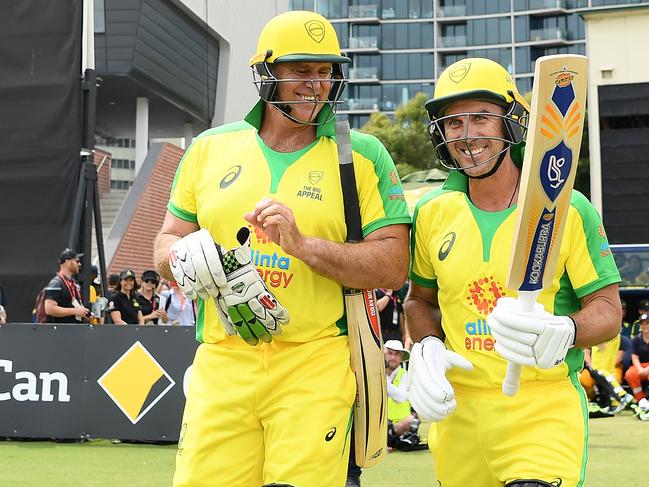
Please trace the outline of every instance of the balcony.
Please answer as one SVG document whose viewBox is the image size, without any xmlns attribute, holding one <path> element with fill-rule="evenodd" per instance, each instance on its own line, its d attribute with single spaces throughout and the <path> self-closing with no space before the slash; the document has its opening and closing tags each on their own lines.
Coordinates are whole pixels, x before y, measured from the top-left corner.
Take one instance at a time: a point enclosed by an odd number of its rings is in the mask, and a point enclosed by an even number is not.
<svg viewBox="0 0 649 487">
<path fill-rule="evenodd" d="M 358 67 L 354 68 L 349 68 L 349 81 L 361 81 L 374 80 L 378 81 L 378 67 Z"/>
<path fill-rule="evenodd" d="M 466 47 L 466 36 L 445 36 L 440 39 L 439 46 L 442 48 L 449 48 Z"/>
<path fill-rule="evenodd" d="M 362 19 L 369 20 L 369 19 L 378 21 L 378 15 L 379 9 L 378 5 L 350 5 L 348 8 L 348 17 L 351 19 Z"/>
<path fill-rule="evenodd" d="M 542 42 L 547 43 L 547 41 L 555 41 L 564 42 L 568 40 L 568 34 L 566 29 L 560 28 L 547 28 L 543 29 L 538 29 L 530 30 L 530 41 L 535 42 Z"/>
<path fill-rule="evenodd" d="M 384 8 L 382 11 L 382 19 L 394 19 L 395 17 L 395 12 L 394 8 L 390 8 L 392 7 L 388 8 Z"/>
<path fill-rule="evenodd" d="M 346 102 L 342 104 L 341 111 L 361 111 L 374 112 L 379 111 L 379 102 L 378 98 L 349 98 Z"/>
<path fill-rule="evenodd" d="M 362 37 L 350 37 L 348 45 L 348 51 L 352 49 L 359 51 L 363 50 L 368 51 L 374 51 L 378 50 L 378 38 L 375 36 L 366 36 Z"/>
<path fill-rule="evenodd" d="M 548 10 L 552 11 L 557 10 L 564 10 L 569 8 L 567 0 L 530 0 L 529 5 L 529 10 Z"/>
<path fill-rule="evenodd" d="M 438 17 L 462 17 L 466 16 L 466 5 L 450 5 L 448 6 L 441 6 L 438 10 Z"/>
</svg>

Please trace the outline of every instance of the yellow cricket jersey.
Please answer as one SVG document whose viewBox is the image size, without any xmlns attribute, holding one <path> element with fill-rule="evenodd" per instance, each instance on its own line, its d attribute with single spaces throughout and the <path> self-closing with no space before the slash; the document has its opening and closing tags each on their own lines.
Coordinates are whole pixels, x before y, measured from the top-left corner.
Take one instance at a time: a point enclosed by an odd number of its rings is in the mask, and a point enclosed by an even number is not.
<svg viewBox="0 0 649 487">
<path fill-rule="evenodd" d="M 214 240 L 227 249 L 237 246 L 236 233 L 241 226 L 250 226 L 243 218 L 263 197 L 271 197 L 292 208 L 298 228 L 303 234 L 337 242 L 345 242 L 346 235 L 335 133 L 333 122 L 318 126 L 315 142 L 300 151 L 289 153 L 279 153 L 265 146 L 258 133 L 265 105 L 261 100 L 242 121 L 208 130 L 197 137 L 185 154 L 175 176 L 168 208 L 175 216 L 209 230 Z M 303 262 L 287 254 L 264 235 L 252 233 L 252 261 L 269 288 L 290 313 L 290 323 L 276 339 L 291 342 L 304 342 L 327 336 L 335 336 L 346 333 L 342 289 L 339 283 L 316 273 Z M 375 137 L 351 131 L 354 164 L 364 236 L 386 225 L 411 223 L 400 182 L 393 161 L 385 148 Z M 215 343 L 226 337 L 212 301 L 198 299 L 197 338 L 200 342 Z"/>
<path fill-rule="evenodd" d="M 515 220 L 514 207 L 498 212 L 487 212 L 474 207 L 467 195 L 467 177 L 453 170 L 443 186 L 430 192 L 417 203 L 413 220 L 410 279 L 420 286 L 437 287 L 446 347 L 469 359 L 474 365 L 473 372 L 457 368 L 450 369 L 447 376 L 451 382 L 476 387 L 499 387 L 504 379 L 507 362 L 494 349 L 495 341 L 485 320 L 501 296 L 516 296 L 517 292 L 505 288 L 510 258 Z M 539 298 L 546 310 L 557 315 L 567 315 L 580 309 L 580 298 L 608 285 L 620 281 L 620 276 L 615 265 L 599 215 L 585 197 L 577 191 L 573 191 L 554 279 L 550 288 L 543 290 Z M 564 364 L 550 369 L 523 367 L 521 381 L 561 379 L 578 372 L 583 367 L 583 350 L 571 349 Z"/>
<path fill-rule="evenodd" d="M 618 334 L 614 339 L 591 348 L 591 359 L 593 368 L 599 371 L 611 372 L 615 370 L 616 362 L 616 358 L 620 348 L 620 335 Z"/>
</svg>

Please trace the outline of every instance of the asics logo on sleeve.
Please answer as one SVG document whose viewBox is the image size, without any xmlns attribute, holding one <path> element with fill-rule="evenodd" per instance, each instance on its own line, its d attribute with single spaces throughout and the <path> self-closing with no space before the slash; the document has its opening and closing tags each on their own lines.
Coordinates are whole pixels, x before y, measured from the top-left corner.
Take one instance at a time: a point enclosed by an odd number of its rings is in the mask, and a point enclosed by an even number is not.
<svg viewBox="0 0 649 487">
<path fill-rule="evenodd" d="M 456 232 L 450 232 L 445 235 L 442 243 L 439 250 L 438 255 L 439 260 L 442 261 L 446 259 L 450 252 L 453 246 L 456 239 Z"/>
</svg>

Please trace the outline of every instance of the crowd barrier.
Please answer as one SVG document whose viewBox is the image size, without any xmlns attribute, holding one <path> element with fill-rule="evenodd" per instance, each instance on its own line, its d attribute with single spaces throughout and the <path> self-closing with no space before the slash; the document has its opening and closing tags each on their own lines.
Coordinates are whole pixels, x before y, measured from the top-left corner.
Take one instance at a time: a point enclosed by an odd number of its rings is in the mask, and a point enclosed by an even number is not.
<svg viewBox="0 0 649 487">
<path fill-rule="evenodd" d="M 178 441 L 187 379 L 197 346 L 194 327 L 26 324 L 0 325 L 0 437 L 76 439 L 104 438 L 149 441 Z"/>
</svg>

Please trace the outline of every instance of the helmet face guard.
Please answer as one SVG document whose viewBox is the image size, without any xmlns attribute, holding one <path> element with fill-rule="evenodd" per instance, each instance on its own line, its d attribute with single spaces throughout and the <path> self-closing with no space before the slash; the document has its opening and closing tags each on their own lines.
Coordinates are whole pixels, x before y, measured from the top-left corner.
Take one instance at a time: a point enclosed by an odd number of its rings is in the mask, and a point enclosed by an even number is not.
<svg viewBox="0 0 649 487">
<path fill-rule="evenodd" d="M 320 78 L 309 79 L 301 78 L 276 78 L 271 69 L 272 64 L 265 61 L 252 65 L 253 83 L 257 88 L 260 98 L 277 109 L 289 119 L 299 124 L 316 126 L 328 123 L 334 120 L 338 105 L 343 102 L 340 100 L 348 79 L 344 77 L 341 63 L 332 63 L 332 77 L 324 79 Z M 331 86 L 327 100 L 323 101 L 293 100 L 277 100 L 277 92 L 278 84 L 284 82 L 294 82 L 310 84 L 313 91 L 314 99 L 317 99 L 314 83 L 330 82 Z M 313 109 L 307 120 L 301 120 L 291 114 L 293 104 L 312 105 Z M 316 120 L 318 115 L 326 106 L 330 108 L 329 113 L 324 120 Z"/>
<path fill-rule="evenodd" d="M 485 161 L 477 163 L 471 153 L 475 168 L 481 166 L 499 157 L 504 157 L 505 152 L 513 145 L 519 144 L 525 140 L 527 128 L 527 109 L 515 100 L 509 106 L 505 114 L 499 114 L 479 112 L 468 112 L 438 117 L 433 117 L 428 126 L 428 130 L 433 144 L 436 155 L 445 168 L 460 170 L 467 169 L 462 167 L 453 158 L 448 148 L 448 144 L 459 142 L 464 142 L 465 146 L 470 149 L 469 141 L 483 139 L 495 140 L 505 144 L 504 148 Z M 497 119 L 503 124 L 503 136 L 469 137 L 471 118 L 476 115 L 482 115 L 493 119 Z M 450 139 L 445 136 L 444 123 L 451 118 L 456 119 L 460 118 L 464 119 L 464 130 L 462 136 Z"/>
</svg>

